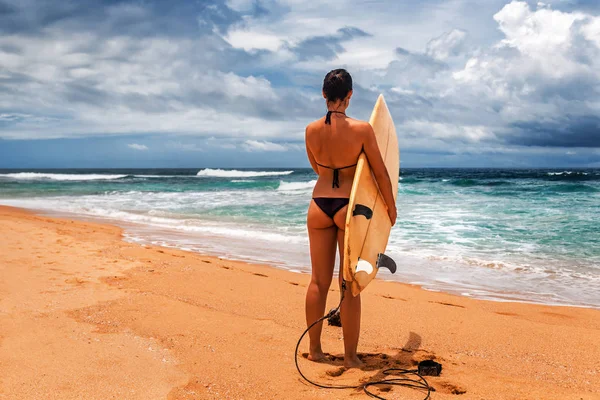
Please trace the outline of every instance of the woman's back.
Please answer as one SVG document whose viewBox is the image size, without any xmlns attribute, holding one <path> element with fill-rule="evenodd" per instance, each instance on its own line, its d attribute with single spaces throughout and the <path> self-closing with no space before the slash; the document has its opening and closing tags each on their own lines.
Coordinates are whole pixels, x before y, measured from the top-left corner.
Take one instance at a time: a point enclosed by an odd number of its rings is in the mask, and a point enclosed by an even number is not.
<svg viewBox="0 0 600 400">
<path fill-rule="evenodd" d="M 306 141 L 309 157 L 312 156 L 317 167 L 319 176 L 313 192 L 313 197 L 349 198 L 355 171 L 355 165 L 363 148 L 365 132 L 368 128 L 368 123 L 348 118 L 344 115 L 333 113 L 330 118 L 330 124 L 326 124 L 326 116 L 308 125 L 306 131 Z"/>
</svg>

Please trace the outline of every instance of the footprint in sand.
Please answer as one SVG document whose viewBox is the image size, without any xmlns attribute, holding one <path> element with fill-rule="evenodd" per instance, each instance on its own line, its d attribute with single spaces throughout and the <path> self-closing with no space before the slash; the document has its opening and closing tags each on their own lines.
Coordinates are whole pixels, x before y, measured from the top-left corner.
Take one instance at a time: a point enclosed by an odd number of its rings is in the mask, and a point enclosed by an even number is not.
<svg viewBox="0 0 600 400">
<path fill-rule="evenodd" d="M 344 367 L 340 367 L 335 369 L 327 371 L 326 374 L 331 377 L 338 377 L 342 375 L 342 374 L 348 369 Z"/>
<path fill-rule="evenodd" d="M 76 277 L 77 278 L 73 278 L 67 279 L 63 282 L 77 286 L 81 286 L 86 283 L 89 282 L 80 278 Z"/>
<path fill-rule="evenodd" d="M 386 299 L 397 300 L 403 301 L 407 301 L 406 299 L 402 298 L 400 298 L 388 295 L 380 295 L 378 296 L 382 297 Z"/>
<path fill-rule="evenodd" d="M 518 316 L 518 314 L 509 312 L 494 312 L 499 315 L 510 316 Z"/>
<path fill-rule="evenodd" d="M 450 303 L 434 301 L 428 301 L 431 303 L 435 303 L 447 306 L 449 306 L 461 308 L 465 308 L 464 306 L 460 305 L 458 305 Z"/>
<path fill-rule="evenodd" d="M 456 395 L 460 395 L 464 394 L 468 391 L 462 387 L 458 386 L 446 381 L 441 381 L 436 385 L 436 391 L 438 391 L 442 393 L 446 393 Z"/>
</svg>

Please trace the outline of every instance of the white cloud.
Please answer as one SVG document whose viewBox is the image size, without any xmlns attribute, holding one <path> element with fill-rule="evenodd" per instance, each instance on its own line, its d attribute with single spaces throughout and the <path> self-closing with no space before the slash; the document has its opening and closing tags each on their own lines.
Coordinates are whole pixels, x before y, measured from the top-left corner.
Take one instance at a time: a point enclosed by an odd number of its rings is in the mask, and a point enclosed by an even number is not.
<svg viewBox="0 0 600 400">
<path fill-rule="evenodd" d="M 494 133 L 484 126 L 470 126 L 454 124 L 433 122 L 425 120 L 409 120 L 402 124 L 399 128 L 407 135 L 417 138 L 421 137 L 439 139 L 446 141 L 461 141 L 478 143 L 477 142 L 496 139 Z"/>
<path fill-rule="evenodd" d="M 292 0 L 269 0 L 260 2 L 261 6 L 274 12 L 272 16 L 268 16 L 245 14 L 243 20 L 231 28 L 223 37 L 235 47 L 242 49 L 268 49 L 279 48 L 283 44 L 293 46 L 311 37 L 333 35 L 340 29 L 351 26 L 369 33 L 369 37 L 355 37 L 345 44 L 346 51 L 339 52 L 333 60 L 308 60 L 296 62 L 295 68 L 312 71 L 321 71 L 342 65 L 355 69 L 385 68 L 395 57 L 395 48 L 401 47 L 414 51 L 421 49 L 433 38 L 452 31 L 459 26 L 463 30 L 469 31 L 472 26 L 481 27 L 492 30 L 472 15 L 473 3 L 481 11 L 484 7 L 480 6 L 480 1 L 462 0 L 407 2 L 400 2 L 393 0 L 373 2 L 369 1 L 339 0 L 334 3 L 328 2 Z M 232 0 L 227 3 L 234 9 L 243 13 L 248 13 L 256 3 L 248 0 Z M 280 61 L 284 66 L 291 61 L 288 54 L 282 52 L 275 57 L 283 56 Z M 495 0 L 485 7 L 493 6 L 500 0 Z"/>
<path fill-rule="evenodd" d="M 426 48 L 426 53 L 432 57 L 439 60 L 445 60 L 450 57 L 458 55 L 464 50 L 465 42 L 467 35 L 465 31 L 458 29 L 454 29 L 451 31 L 443 34 L 429 41 Z"/>
<path fill-rule="evenodd" d="M 578 29 L 574 26 L 574 22 L 586 20 L 587 16 L 582 13 L 570 13 L 547 9 L 540 9 L 536 11 L 532 11 L 527 3 L 519 1 L 513 1 L 508 4 L 494 16 L 506 38 L 501 41 L 500 45 L 517 49 L 522 54 L 540 60 L 547 57 L 545 64 L 549 67 L 546 71 L 551 72 L 551 68 L 558 62 L 564 65 L 558 65 L 562 69 L 572 61 L 565 57 L 569 49 L 573 44 L 574 29 Z"/>
<path fill-rule="evenodd" d="M 263 32 L 253 31 L 246 29 L 230 30 L 224 39 L 234 47 L 246 50 L 264 49 L 272 51 L 278 50 L 284 42 L 284 41 L 275 34 L 271 32 Z"/>
<path fill-rule="evenodd" d="M 494 17 L 505 37 L 494 46 L 472 55 L 463 68 L 452 72 L 452 93 L 459 103 L 471 108 L 473 116 L 477 114 L 487 121 L 485 125 L 507 138 L 526 135 L 530 137 L 543 136 L 564 136 L 564 140 L 553 141 L 568 145 L 571 135 L 569 125 L 598 114 L 600 102 L 596 94 L 600 88 L 600 42 L 595 42 L 595 27 L 600 25 L 600 18 L 579 12 L 570 13 L 544 8 L 533 10 L 525 2 L 513 1 L 502 8 Z M 531 126 L 532 131 L 517 132 L 512 128 L 514 124 Z M 541 133 L 535 130 L 537 125 L 542 132 L 550 126 L 557 126 L 555 133 Z M 600 137 L 595 144 L 600 146 Z M 585 141 L 592 144 L 593 139 Z"/>
<path fill-rule="evenodd" d="M 148 149 L 148 147 L 147 146 L 142 144 L 133 143 L 127 145 L 128 147 L 134 150 L 141 151 L 147 151 Z"/>
<path fill-rule="evenodd" d="M 239 12 L 247 12 L 251 10 L 255 3 L 255 0 L 227 0 L 226 3 L 228 7 Z"/>
<path fill-rule="evenodd" d="M 243 148 L 247 151 L 258 151 L 277 152 L 281 152 L 289 150 L 286 146 L 276 143 L 265 141 L 250 140 L 246 140 L 243 144 Z"/>
<path fill-rule="evenodd" d="M 0 129 L 0 138 L 28 139 L 94 135 L 101 134 L 154 133 L 252 135 L 258 132 L 265 137 L 274 136 L 287 126 L 296 126 L 290 121 L 266 121 L 260 116 L 263 110 L 285 107 L 267 79 L 254 75 L 241 76 L 231 72 L 223 72 L 210 64 L 219 62 L 208 52 L 213 52 L 206 40 L 181 39 L 176 42 L 159 38 L 140 39 L 122 36 L 106 39 L 90 34 L 80 36 L 57 32 L 44 38 L 0 36 L 0 76 L 5 77 L 0 96 L 0 113 L 7 118 L 9 114 L 20 115 L 19 122 Z M 18 47 L 19 52 L 5 53 L 2 49 L 8 45 Z M 94 52 L 82 53 L 82 47 L 88 46 L 94 42 Z M 2 113 L 14 109 L 28 110 L 28 113 Z"/>
</svg>

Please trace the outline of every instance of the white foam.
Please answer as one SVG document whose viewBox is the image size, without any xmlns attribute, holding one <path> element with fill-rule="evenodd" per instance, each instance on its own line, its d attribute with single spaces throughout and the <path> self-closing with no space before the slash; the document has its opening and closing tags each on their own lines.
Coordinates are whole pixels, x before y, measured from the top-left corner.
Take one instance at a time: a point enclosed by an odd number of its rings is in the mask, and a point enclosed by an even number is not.
<svg viewBox="0 0 600 400">
<path fill-rule="evenodd" d="M 104 180 L 110 180 L 123 178 L 128 175 L 91 174 L 68 174 L 46 173 L 22 172 L 18 173 L 0 174 L 0 177 L 3 177 L 20 180 L 47 180 L 70 181 Z"/>
<path fill-rule="evenodd" d="M 193 175 L 134 175 L 135 177 L 140 178 L 178 178 L 193 177 Z"/>
<path fill-rule="evenodd" d="M 307 241 L 303 234 L 285 231 L 279 232 L 262 229 L 258 226 L 219 222 L 215 223 L 191 218 L 172 218 L 176 215 L 160 210 L 150 210 L 146 212 L 131 212 L 123 210 L 110 209 L 100 205 L 91 203 L 85 204 L 65 202 L 58 198 L 47 199 L 24 199 L 20 200 L 2 199 L 0 204 L 29 207 L 35 209 L 46 209 L 96 217 L 111 220 L 141 224 L 162 228 L 172 229 L 183 232 L 205 234 L 227 238 L 247 239 L 292 244 L 303 244 Z"/>
<path fill-rule="evenodd" d="M 201 170 L 197 173 L 197 176 L 202 177 L 213 177 L 236 178 L 254 177 L 269 176 L 280 176 L 289 175 L 293 173 L 293 171 L 246 171 L 234 170 L 212 169 L 209 168 Z"/>
<path fill-rule="evenodd" d="M 311 180 L 313 181 L 305 182 L 288 182 L 280 181 L 280 184 L 277 190 L 280 191 L 292 191 L 305 190 L 309 190 L 313 189 L 317 181 L 315 180 Z"/>
<path fill-rule="evenodd" d="M 230 181 L 233 183 L 247 183 L 254 182 L 254 180 L 250 179 L 235 179 Z"/>
<path fill-rule="evenodd" d="M 570 171 L 564 171 L 562 172 L 549 172 L 546 174 L 551 176 L 560 175 L 558 176 L 563 175 L 565 174 L 568 175 L 574 174 L 581 175 L 587 175 L 589 174 L 585 172 L 581 172 L 575 171 L 576 172 Z"/>
</svg>

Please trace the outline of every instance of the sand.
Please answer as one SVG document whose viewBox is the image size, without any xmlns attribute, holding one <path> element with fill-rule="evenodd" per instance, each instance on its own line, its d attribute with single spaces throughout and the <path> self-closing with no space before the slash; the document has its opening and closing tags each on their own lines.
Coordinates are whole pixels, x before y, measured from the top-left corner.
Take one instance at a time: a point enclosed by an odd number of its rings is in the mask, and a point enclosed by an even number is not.
<svg viewBox="0 0 600 400">
<path fill-rule="evenodd" d="M 301 381 L 293 362 L 295 344 L 304 327 L 304 297 L 309 275 L 164 248 L 140 246 L 122 241 L 122 231 L 114 226 L 38 216 L 22 210 L 0 206 L 0 399 L 323 399 L 368 398 L 358 389 L 338 390 L 318 389 Z M 342 370 L 340 358 L 317 365 L 300 356 L 301 367 L 309 377 L 326 384 L 357 384 L 382 377 L 381 369 L 391 367 L 412 368 L 420 360 L 432 358 L 443 364 L 442 376 L 427 378 L 433 388 L 432 399 L 600 399 L 600 310 L 485 301 L 427 291 L 405 284 L 375 281 L 363 293 L 363 324 L 359 349 L 367 366 L 364 370 Z M 324 328 L 324 351 L 342 356 L 341 328 Z M 381 394 L 390 399 L 422 399 L 424 394 L 414 390 L 394 388 Z M 338 290 L 332 286 L 329 307 L 338 303 Z"/>
</svg>

